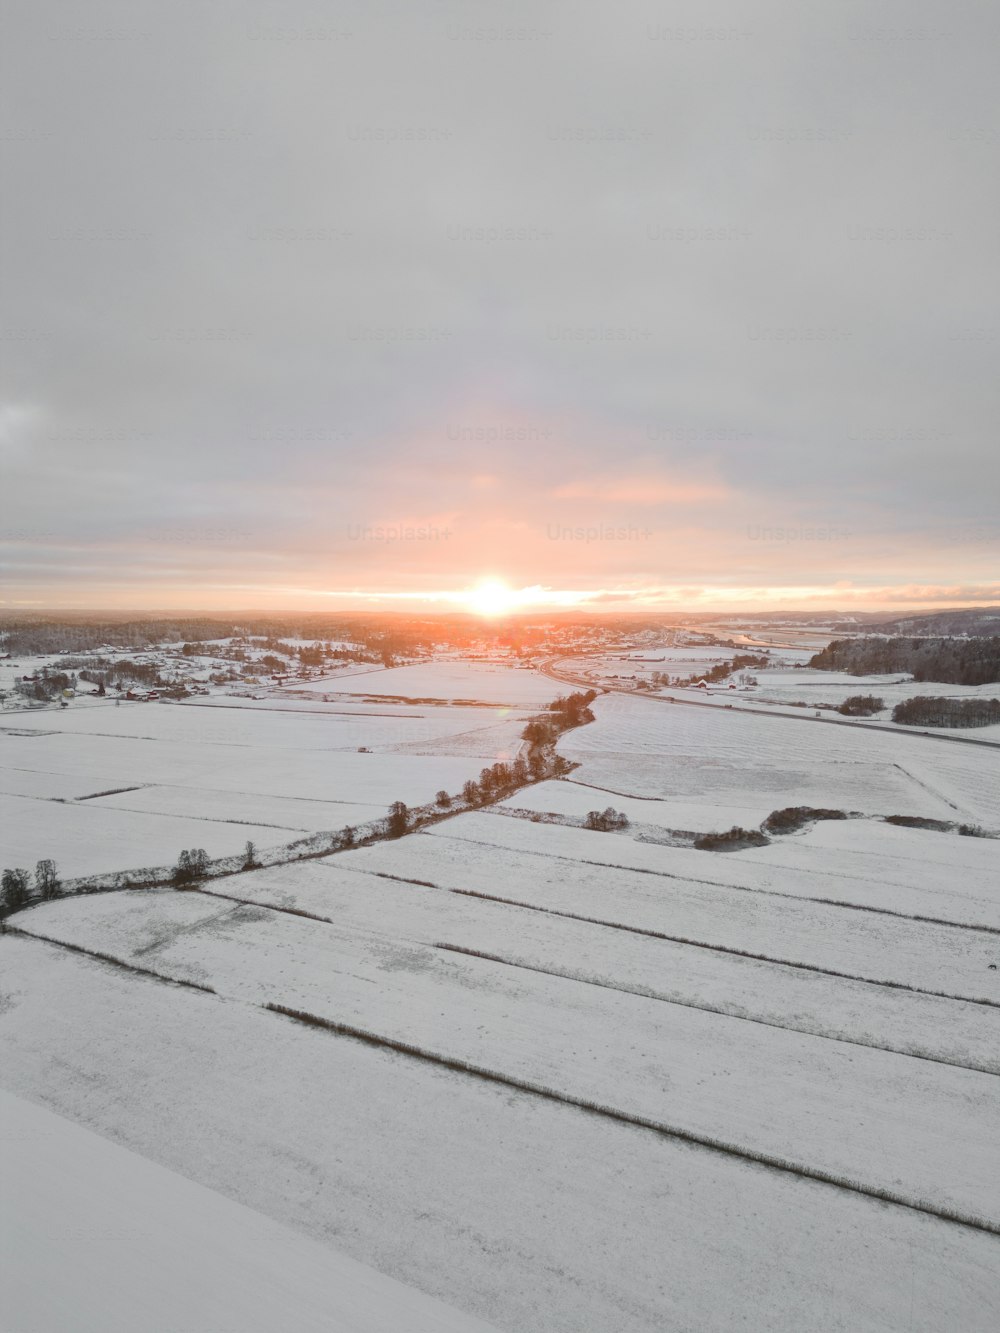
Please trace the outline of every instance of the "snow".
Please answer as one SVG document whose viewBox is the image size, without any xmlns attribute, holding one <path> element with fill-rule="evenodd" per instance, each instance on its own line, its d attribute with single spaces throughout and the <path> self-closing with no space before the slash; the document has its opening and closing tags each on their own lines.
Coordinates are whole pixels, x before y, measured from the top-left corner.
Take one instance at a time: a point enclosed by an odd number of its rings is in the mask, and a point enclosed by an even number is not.
<svg viewBox="0 0 1000 1333">
<path fill-rule="evenodd" d="M 655 1333 L 671 1327 L 723 1333 L 744 1322 L 749 1309 L 757 1327 L 787 1333 L 809 1328 L 985 1333 L 1000 1319 L 996 1237 L 640 1130 L 292 1022 L 241 1003 L 166 986 L 30 940 L 8 936 L 1 941 L 8 1006 L 0 1018 L 0 1065 L 4 1086 L 157 1162 L 511 1333 L 578 1333 L 584 1329 Z"/>
<path fill-rule="evenodd" d="M 203 891 L 135 890 L 54 901 L 15 915 L 0 940 L 0 1086 L 69 1120 L 85 1140 L 28 1154 L 26 1211 L 22 1333 L 68 1325 L 50 1302 L 73 1302 L 84 1276 L 97 1274 L 71 1327 L 152 1330 L 141 1284 L 150 1253 L 163 1264 L 146 1286 L 197 1290 L 207 1270 L 232 1301 L 207 1328 L 352 1327 L 352 1302 L 390 1299 L 378 1273 L 448 1304 L 431 1327 L 546 1333 L 841 1329 L 871 1333 L 979 1332 L 1000 1325 L 998 1237 L 919 1209 L 937 1207 L 1000 1226 L 1000 973 L 999 841 L 884 824 L 888 813 L 996 824 L 1000 767 L 993 751 L 918 736 L 610 695 L 595 701 L 596 722 L 565 734 L 559 750 L 580 765 L 566 778 L 518 791 L 499 808 L 458 814 L 407 838 L 214 880 Z M 349 712 L 152 706 L 40 715 L 0 729 L 5 785 L 54 832 L 61 811 L 107 833 L 113 819 L 181 826 L 259 836 L 236 818 L 297 822 L 432 797 L 518 745 L 519 707 L 463 708 L 342 702 Z M 800 803 L 862 812 L 724 856 L 670 843 L 669 830 L 754 825 L 775 808 Z M 290 1007 L 439 1056 L 451 1066 L 267 1013 L 268 1003 Z M 410 669 L 441 690 L 501 667 L 446 661 Z M 563 824 L 609 804 L 627 812 L 633 826 L 612 835 Z M 469 1073 L 467 1066 L 608 1108 L 603 1116 Z M 81 1234 L 81 1208 L 107 1197 L 108 1230 Z M 267 1318 L 287 1282 L 304 1312 Z M 157 1333 L 202 1333 L 183 1310 Z M 54 1273 L 34 1236 L 52 1219 Z M 625 1122 L 633 1114 L 666 1126 L 673 1136 Z M 407 1307 L 388 1327 L 421 1329 Z M 347 1300 L 340 1322 L 321 1302 Z M 844 1187 L 794 1173 L 828 1172 Z M 198 1211 L 207 1229 L 176 1223 Z M 75 799 L 128 784 L 140 790 Z M 129 1151 L 131 1166 L 97 1159 Z M 356 752 L 364 728 L 376 753 Z M 174 1192 L 199 1188 L 210 1203 Z"/>
<path fill-rule="evenodd" d="M 339 863 L 526 902 L 538 908 L 586 916 L 727 949 L 741 950 L 778 960 L 974 999 L 1000 1000 L 1000 972 L 988 970 L 998 953 L 995 936 L 796 898 L 759 893 L 725 885 L 715 871 L 733 857 L 643 844 L 618 836 L 479 813 L 462 814 L 406 841 L 382 843 L 337 857 Z M 693 880 L 685 858 L 697 856 L 701 877 Z"/>
<path fill-rule="evenodd" d="M 211 986 L 218 995 L 260 1005 L 274 1003 L 350 1025 L 594 1102 L 767 1154 L 976 1216 L 992 1216 L 1000 1150 L 990 1129 L 1000 1111 L 1000 1087 L 991 1075 L 836 1042 L 603 987 L 597 987 L 399 940 L 394 930 L 375 935 L 188 894 L 151 895 L 130 893 L 124 938 L 108 896 L 96 911 L 82 898 L 37 908 L 21 919 L 24 929 L 106 952 L 173 977 Z M 914 1108 L 902 1127 L 894 1101 L 904 1083 Z M 130 950 L 126 938 L 138 933 L 143 942 Z M 140 921 L 143 904 L 152 919 L 147 927 Z"/>
<path fill-rule="evenodd" d="M 271 1333 L 282 1328 L 302 1333 L 441 1333 L 489 1333 L 489 1326 L 306 1237 L 24 1099 L 0 1091 L 0 1136 L 6 1148 L 0 1169 L 4 1209 L 0 1223 L 0 1269 L 3 1273 L 4 1327 L 17 1333 L 131 1333 L 176 1330 L 186 1333 Z"/>
<path fill-rule="evenodd" d="M 755 700 L 782 702 L 800 701 L 815 707 L 837 707 L 849 697 L 856 695 L 873 695 L 884 700 L 884 710 L 875 716 L 883 722 L 891 718 L 891 709 L 897 704 L 914 697 L 927 695 L 957 699 L 990 699 L 1000 697 L 1000 683 L 969 686 L 915 680 L 901 674 L 860 676 L 834 671 L 804 669 L 777 668 L 753 671 L 758 684 L 747 696 Z M 953 733 L 994 740 L 1000 738 L 1000 725 Z"/>
<path fill-rule="evenodd" d="M 32 867 L 42 856 L 54 859 L 65 878 L 174 863 L 181 847 L 204 847 L 210 857 L 235 855 L 249 837 L 262 848 L 283 845 L 302 833 L 357 825 L 382 816 L 395 799 L 413 806 L 430 802 L 440 788 L 456 793 L 486 765 L 517 752 L 526 714 L 508 708 L 359 706 L 335 713 L 145 704 L 26 714 L 0 719 L 0 864 Z"/>
<path fill-rule="evenodd" d="M 607 931 L 589 923 L 537 913 L 441 888 L 391 880 L 358 868 L 372 857 L 349 854 L 269 869 L 240 877 L 237 884 L 215 888 L 269 907 L 290 907 L 324 917 L 350 932 L 376 933 L 419 944 L 445 942 L 460 948 L 482 950 L 523 965 L 756 1020 L 822 1036 L 831 1036 L 1000 1072 L 1000 1013 L 989 1007 L 845 980 L 735 955 L 695 948 L 626 931 Z M 146 905 L 129 926 L 128 896 L 103 911 L 93 902 L 96 940 L 114 914 L 114 933 L 132 953 L 173 933 L 156 927 L 156 916 Z M 72 938 L 81 939 L 82 919 L 74 918 Z"/>
<path fill-rule="evenodd" d="M 797 804 L 844 809 L 879 815 L 897 814 L 996 823 L 1000 802 L 1000 757 L 989 747 L 959 744 L 907 732 L 898 734 L 773 715 L 760 715 L 611 694 L 594 700 L 595 723 L 569 732 L 559 742 L 560 753 L 582 765 L 572 776 L 610 793 L 685 802 L 702 807 L 703 816 L 689 828 L 720 827 L 712 813 L 716 806 L 741 805 L 756 812 L 755 823 L 776 808 Z"/>
<path fill-rule="evenodd" d="M 341 692 L 408 699 L 434 699 L 471 701 L 522 706 L 541 706 L 565 691 L 549 678 L 533 670 L 483 662 L 438 660 L 411 666 L 397 667 L 358 678 L 357 683 L 336 681 Z M 321 692 L 332 692 L 329 684 Z M 314 687 L 320 689 L 320 682 L 313 682 Z"/>
<path fill-rule="evenodd" d="M 708 832 L 707 826 L 740 821 L 740 807 L 717 808 L 708 814 L 698 806 L 614 796 L 612 805 L 630 818 L 630 826 L 612 841 L 577 842 L 581 855 L 608 862 L 664 870 L 676 876 L 798 897 L 846 902 L 853 905 L 986 926 L 1000 931 L 1000 885 L 996 872 L 998 849 L 995 840 L 896 827 L 867 818 L 818 822 L 790 835 L 774 834 L 768 847 L 748 848 L 722 856 L 680 847 L 652 854 L 641 846 L 649 841 L 661 844 L 660 831 Z M 515 794 L 497 807 L 498 811 L 545 813 L 582 821 L 590 810 L 604 807 L 603 794 L 569 779 L 542 783 Z M 685 821 L 693 819 L 704 827 L 692 829 Z"/>
<path fill-rule="evenodd" d="M 251 839 L 263 847 L 284 844 L 296 836 L 286 827 L 253 822 L 236 823 L 214 818 L 203 811 L 201 816 L 183 817 L 105 807 L 102 801 L 56 803 L 50 800 L 0 795 L 0 859 L 4 866 L 18 866 L 32 871 L 38 859 L 53 858 L 61 875 L 67 878 L 103 873 L 116 868 L 137 870 L 173 864 L 182 848 L 203 847 L 211 858 L 235 854 Z"/>
</svg>

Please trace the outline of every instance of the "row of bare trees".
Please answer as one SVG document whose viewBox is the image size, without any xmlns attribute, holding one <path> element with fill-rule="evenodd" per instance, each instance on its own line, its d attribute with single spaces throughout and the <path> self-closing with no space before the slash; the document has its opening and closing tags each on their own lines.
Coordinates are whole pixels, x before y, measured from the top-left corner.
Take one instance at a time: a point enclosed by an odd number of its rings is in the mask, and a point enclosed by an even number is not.
<svg viewBox="0 0 1000 1333">
<path fill-rule="evenodd" d="M 59 895 L 61 887 L 55 862 L 48 858 L 37 861 L 33 881 L 29 871 L 22 868 L 5 868 L 0 879 L 0 913 L 4 914 L 25 906 L 33 897 L 42 900 L 49 900 Z"/>
</svg>

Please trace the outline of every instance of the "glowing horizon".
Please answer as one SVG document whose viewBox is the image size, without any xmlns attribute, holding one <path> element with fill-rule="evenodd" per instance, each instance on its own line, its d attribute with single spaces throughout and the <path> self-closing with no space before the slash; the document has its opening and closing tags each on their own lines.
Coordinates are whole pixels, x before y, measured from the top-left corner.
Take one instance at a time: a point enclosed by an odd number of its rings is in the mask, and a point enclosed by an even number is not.
<svg viewBox="0 0 1000 1333">
<path fill-rule="evenodd" d="M 119 614 L 129 612 L 254 612 L 265 614 L 338 612 L 381 613 L 462 613 L 487 621 L 551 612 L 578 611 L 587 615 L 639 613 L 745 615 L 768 612 L 800 613 L 915 613 L 972 606 L 1000 608 L 1000 585 L 865 587 L 850 584 L 757 586 L 720 585 L 631 588 L 560 589 L 540 584 L 520 585 L 491 574 L 461 588 L 417 590 L 334 588 L 232 584 L 203 586 L 199 597 L 181 589 L 169 600 L 138 601 L 134 594 L 81 599 L 77 602 L 35 599 L 0 599 L 0 609 L 12 612 L 107 611 Z"/>
</svg>

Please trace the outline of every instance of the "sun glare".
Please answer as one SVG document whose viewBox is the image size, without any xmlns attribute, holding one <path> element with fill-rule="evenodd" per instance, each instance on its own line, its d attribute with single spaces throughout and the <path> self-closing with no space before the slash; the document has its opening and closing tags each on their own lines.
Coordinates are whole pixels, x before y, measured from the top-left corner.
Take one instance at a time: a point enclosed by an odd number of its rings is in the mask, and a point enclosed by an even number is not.
<svg viewBox="0 0 1000 1333">
<path fill-rule="evenodd" d="M 470 609 L 479 616 L 492 617 L 502 615 L 512 610 L 518 604 L 518 597 L 515 591 L 500 579 L 492 578 L 483 581 L 468 593 L 467 600 Z"/>
</svg>

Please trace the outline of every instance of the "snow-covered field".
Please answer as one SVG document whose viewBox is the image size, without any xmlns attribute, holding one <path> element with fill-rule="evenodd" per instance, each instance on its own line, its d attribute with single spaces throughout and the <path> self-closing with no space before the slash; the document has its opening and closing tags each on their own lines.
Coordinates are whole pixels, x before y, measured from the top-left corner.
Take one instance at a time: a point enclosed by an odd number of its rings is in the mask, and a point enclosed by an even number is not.
<svg viewBox="0 0 1000 1333">
<path fill-rule="evenodd" d="M 549 702 L 558 691 L 547 677 L 531 669 L 510 667 L 498 663 L 448 660 L 438 660 L 416 665 L 397 667 L 360 676 L 355 680 L 320 681 L 312 682 L 304 688 L 322 693 L 332 693 L 334 688 L 345 694 L 360 694 L 408 699 L 437 699 L 531 707 Z"/>
<path fill-rule="evenodd" d="M 0 1021 L 5 1084 L 117 1142 L 512 1333 L 579 1333 L 613 1328 L 623 1333 L 668 1329 L 732 1330 L 751 1308 L 761 1329 L 904 1329 L 935 1333 L 945 1326 L 986 1333 L 1000 1313 L 995 1236 L 595 1115 L 287 1020 L 233 1000 L 188 992 L 112 969 L 35 941 L 7 938 L 6 986 L 15 999 Z M 897 1139 L 900 1119 L 923 1121 L 897 1096 L 888 1140 Z M 915 1061 L 897 1060 L 900 1096 Z M 217 1325 L 192 1323 L 184 1333 L 207 1333 Z M 518 1004 L 514 979 L 508 1005 Z"/>
<path fill-rule="evenodd" d="M 146 703 L 35 711 L 0 718 L 0 864 L 32 867 L 39 858 L 52 857 L 65 877 L 173 863 L 181 847 L 202 846 L 212 857 L 237 854 L 249 837 L 262 848 L 287 843 L 300 833 L 356 825 L 381 816 L 394 799 L 415 805 L 430 801 L 441 787 L 455 793 L 486 764 L 515 755 L 527 712 L 507 708 L 355 706 L 349 712 L 306 712 L 282 709 Z"/>
<path fill-rule="evenodd" d="M 500 807 L 456 815 L 413 835 L 333 855 L 214 880 L 201 891 L 141 890 L 59 900 L 16 914 L 0 944 L 0 1085 L 330 1249 L 334 1272 L 346 1255 L 507 1333 L 729 1333 L 730 1329 L 986 1333 L 1000 1318 L 1000 841 L 884 824 L 887 813 L 996 825 L 1000 764 L 994 751 L 924 738 L 610 695 L 595 701 L 596 722 L 565 734 L 559 750 L 580 765 L 565 778 L 518 791 Z M 177 776 L 197 740 L 103 735 L 105 764 L 126 746 L 170 747 L 171 782 L 69 806 L 21 797 L 23 804 L 147 817 L 170 790 L 172 820 L 192 819 L 200 803 L 231 819 L 241 809 L 292 814 L 309 792 L 319 808 L 368 799 L 384 760 L 403 799 L 410 779 L 427 798 L 465 758 L 432 752 L 458 735 L 498 737 L 516 719 L 467 708 L 465 733 L 415 735 L 373 755 L 335 747 L 335 715 L 269 717 L 258 746 L 250 710 L 146 708 L 142 713 L 204 717 L 213 762 L 186 779 Z M 812 825 L 760 847 L 721 855 L 667 843 L 668 832 L 756 824 L 777 806 L 844 807 L 865 817 Z M 603 834 L 566 823 L 611 804 L 629 815 L 629 829 Z M 3 738 L 3 743 L 71 745 L 64 735 Z M 307 1026 L 265 1007 L 276 1004 L 337 1028 Z M 229 1329 L 219 1320 L 178 1324 L 187 1333 Z M 260 1255 L 256 1276 L 268 1290 L 276 1261 Z M 234 726 L 230 754 L 215 727 Z M 53 766 L 53 782 L 83 775 Z"/>
<path fill-rule="evenodd" d="M 1000 1106 L 993 1076 L 823 1039 L 600 986 L 583 984 L 398 938 L 396 931 L 355 931 L 196 895 L 139 893 L 124 905 L 71 900 L 34 913 L 24 928 L 154 968 L 167 976 L 210 986 L 219 995 L 256 1004 L 273 1003 L 353 1026 L 604 1105 L 762 1153 L 977 1216 L 991 1217 L 1000 1153 L 988 1129 Z M 903 1127 L 896 1113 L 893 1095 L 903 1069 L 921 1115 Z M 479 948 L 491 944 L 484 931 Z"/>
<path fill-rule="evenodd" d="M 803 702 L 812 706 L 838 707 L 846 699 L 854 695 L 873 695 L 884 699 L 885 707 L 880 715 L 883 720 L 889 718 L 895 704 L 917 696 L 928 695 L 958 699 L 979 698 L 989 699 L 1000 696 L 1000 684 L 995 683 L 976 686 L 966 686 L 913 680 L 907 676 L 889 675 L 855 676 L 844 672 L 787 668 L 775 668 L 754 671 L 758 685 L 747 693 L 749 698 L 771 700 L 778 702 Z M 994 737 L 1000 728 L 990 727 L 959 734 Z"/>
<path fill-rule="evenodd" d="M 987 748 L 908 733 L 898 734 L 771 715 L 759 716 L 721 708 L 696 708 L 654 700 L 611 694 L 594 701 L 595 724 L 569 732 L 560 744 L 560 752 L 581 764 L 572 777 L 614 795 L 648 797 L 692 806 L 689 828 L 725 827 L 731 805 L 754 811 L 756 823 L 775 808 L 791 805 L 828 807 L 881 815 L 899 814 L 997 824 L 1000 807 L 1000 755 Z"/>
<path fill-rule="evenodd" d="M 360 1333 L 490 1333 L 488 1325 L 405 1286 L 305 1236 L 28 1101 L 0 1092 L 0 1180 L 4 1205 L 0 1221 L 0 1269 L 3 1273 L 3 1326 L 13 1333 L 128 1333 L 209 1330 L 219 1333 L 273 1333 L 277 1329 L 322 1333 L 339 1328 Z"/>
</svg>

